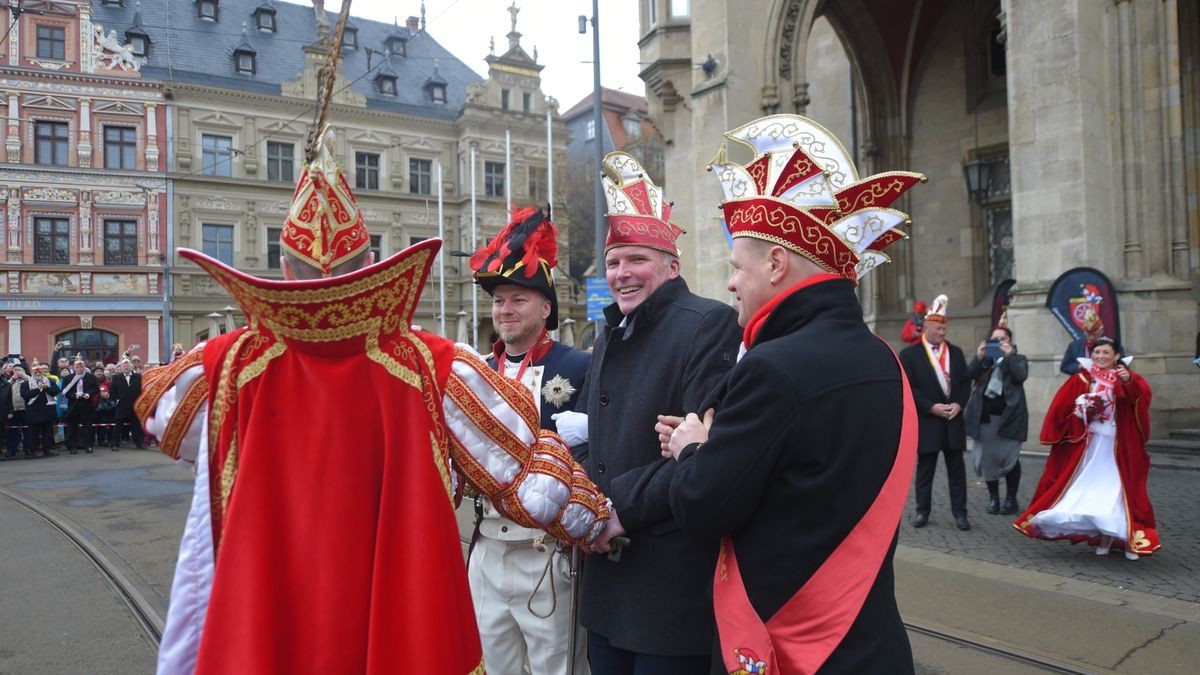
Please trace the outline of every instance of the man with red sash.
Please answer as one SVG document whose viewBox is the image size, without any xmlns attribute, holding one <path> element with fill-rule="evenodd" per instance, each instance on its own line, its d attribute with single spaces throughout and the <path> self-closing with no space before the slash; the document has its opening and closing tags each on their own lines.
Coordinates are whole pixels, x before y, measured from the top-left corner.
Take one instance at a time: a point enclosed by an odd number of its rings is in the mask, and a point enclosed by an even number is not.
<svg viewBox="0 0 1200 675">
<path fill-rule="evenodd" d="M 770 674 L 912 672 L 911 649 L 894 600 L 892 560 L 897 532 L 915 462 L 916 414 L 905 376 L 892 350 L 866 327 L 854 288 L 859 277 L 886 259 L 880 249 L 905 235 L 895 228 L 908 218 L 887 206 L 923 176 L 898 172 L 858 179 L 852 163 L 830 132 L 802 116 L 778 115 L 760 119 L 725 134 L 754 153 L 746 166 L 726 161 L 724 147 L 713 167 L 727 194 L 722 208 L 733 243 L 729 289 L 737 297 L 739 321 L 744 327 L 743 355 L 714 397 L 715 412 L 661 420 L 656 427 L 665 452 L 679 461 L 670 489 L 673 515 L 687 533 L 724 538 L 714 574 L 713 596 L 717 628 L 713 673 L 766 673 Z M 874 196 L 872 206 L 862 206 L 861 194 Z M 821 167 L 811 158 L 823 148 Z"/>
<path fill-rule="evenodd" d="M 465 478 L 512 521 L 546 530 L 563 542 L 604 545 L 609 512 L 606 504 L 557 434 L 539 429 L 537 408 L 527 389 L 497 373 L 472 351 L 440 337 L 411 329 L 413 314 L 441 241 L 425 241 L 374 265 L 364 220 L 333 153 L 333 131 L 326 125 L 298 184 L 280 241 L 285 282 L 253 278 L 192 250 L 180 251 L 228 290 L 247 316 L 249 326 L 207 340 L 173 363 L 147 372 L 136 410 L 167 455 L 194 463 L 197 481 L 180 551 L 159 658 L 159 673 L 392 673 L 418 669 L 431 660 L 446 674 L 483 673 L 482 658 L 453 510 L 458 479 Z"/>
</svg>

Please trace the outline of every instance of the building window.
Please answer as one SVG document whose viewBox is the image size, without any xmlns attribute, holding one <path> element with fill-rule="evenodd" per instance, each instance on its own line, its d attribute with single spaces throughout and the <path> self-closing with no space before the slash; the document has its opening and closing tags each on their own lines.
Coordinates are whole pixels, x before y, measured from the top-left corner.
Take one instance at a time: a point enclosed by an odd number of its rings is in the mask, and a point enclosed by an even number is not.
<svg viewBox="0 0 1200 675">
<path fill-rule="evenodd" d="M 357 29 L 346 27 L 343 34 L 342 46 L 345 48 L 354 49 L 358 49 L 357 34 Z"/>
<path fill-rule="evenodd" d="M 443 85 L 432 85 L 430 90 L 431 94 L 431 100 L 436 103 L 446 103 L 447 100 L 446 95 L 446 87 Z"/>
<path fill-rule="evenodd" d="M 131 51 L 134 56 L 144 57 L 148 55 L 147 45 L 147 41 L 145 37 L 140 35 L 133 35 L 128 38 Z"/>
<path fill-rule="evenodd" d="M 282 228 L 274 227 L 267 227 L 267 268 L 270 270 L 277 270 L 281 269 L 281 263 L 280 259 L 282 254 L 280 241 Z"/>
<path fill-rule="evenodd" d="M 490 162 L 485 162 L 485 196 L 492 197 L 505 197 L 505 164 L 502 162 Z"/>
<path fill-rule="evenodd" d="M 235 67 L 237 72 L 241 74 L 246 74 L 253 75 L 256 71 L 256 54 L 247 51 L 239 50 L 235 52 Z"/>
<path fill-rule="evenodd" d="M 586 121 L 585 132 L 585 140 L 594 140 L 596 134 L 595 119 L 590 119 Z"/>
<path fill-rule="evenodd" d="M 256 14 L 257 20 L 257 28 L 261 31 L 274 33 L 276 30 L 276 17 L 274 12 L 267 9 L 259 9 Z"/>
<path fill-rule="evenodd" d="M 409 245 L 410 247 L 418 244 L 429 239 L 431 237 L 421 236 L 414 236 L 409 236 Z"/>
<path fill-rule="evenodd" d="M 356 189 L 362 189 L 379 190 L 379 161 L 380 157 L 377 153 L 355 152 L 355 163 Z"/>
<path fill-rule="evenodd" d="M 60 264 L 65 265 L 70 263 L 69 256 L 70 247 L 69 234 L 69 220 L 65 218 L 35 218 L 34 225 L 35 231 L 34 254 L 34 262 L 38 264 Z"/>
<path fill-rule="evenodd" d="M 136 136 L 136 127 L 106 126 L 104 130 L 104 167 L 110 169 L 135 170 L 137 145 Z"/>
<path fill-rule="evenodd" d="M 657 25 L 657 0 L 648 0 L 646 4 L 648 15 L 648 24 L 651 28 Z"/>
<path fill-rule="evenodd" d="M 374 261 L 377 262 L 382 260 L 382 234 L 369 234 L 370 242 L 369 249 L 374 255 Z"/>
<path fill-rule="evenodd" d="M 218 0 L 199 0 L 197 4 L 198 6 L 198 14 L 200 18 L 212 21 L 218 21 Z"/>
<path fill-rule="evenodd" d="M 523 93 L 522 96 L 523 113 L 531 113 L 531 93 Z"/>
<path fill-rule="evenodd" d="M 232 137 L 202 134 L 202 171 L 204 175 L 231 177 Z"/>
<path fill-rule="evenodd" d="M 293 179 L 294 165 L 294 147 L 292 143 L 272 142 L 268 141 L 267 146 L 267 179 L 271 181 L 286 182 L 290 183 Z"/>
<path fill-rule="evenodd" d="M 409 179 L 410 193 L 415 194 L 425 194 L 427 195 L 432 193 L 432 160 L 415 158 L 409 160 Z"/>
<path fill-rule="evenodd" d="M 397 78 L 392 76 L 384 75 L 380 75 L 378 78 L 379 90 L 381 94 L 388 96 L 397 96 Z"/>
<path fill-rule="evenodd" d="M 65 28 L 54 26 L 37 25 L 37 39 L 36 52 L 38 58 L 65 60 Z"/>
<path fill-rule="evenodd" d="M 670 0 L 671 18 L 675 19 L 682 18 L 686 18 L 690 16 L 690 4 L 689 0 Z"/>
<path fill-rule="evenodd" d="M 104 265 L 124 265 L 129 266 L 138 264 L 138 248 L 137 225 L 136 221 L 114 220 L 106 220 L 104 226 Z"/>
<path fill-rule="evenodd" d="M 622 119 L 624 131 L 627 137 L 634 140 L 640 136 L 641 124 L 640 120 L 633 117 L 626 117 Z"/>
<path fill-rule="evenodd" d="M 202 224 L 202 252 L 228 265 L 234 265 L 233 242 L 233 233 L 234 229 L 233 225 L 210 224 Z"/>
<path fill-rule="evenodd" d="M 509 110 L 510 106 L 510 97 L 511 93 L 509 89 L 501 89 L 501 106 L 502 110 Z"/>
<path fill-rule="evenodd" d="M 67 123 L 61 122 L 35 121 L 35 163 L 42 164 L 64 166 L 68 165 L 68 149 L 69 127 Z"/>
<path fill-rule="evenodd" d="M 985 208 L 987 233 L 989 280 L 992 287 L 1001 282 L 1013 278 L 1014 255 L 1013 244 L 1013 228 L 1011 208 L 1011 204 L 1006 204 Z"/>
<path fill-rule="evenodd" d="M 529 187 L 529 200 L 535 204 L 542 204 L 548 202 L 549 198 L 548 189 L 548 173 L 546 168 L 540 167 L 529 167 L 528 171 Z"/>
<path fill-rule="evenodd" d="M 406 41 L 402 38 L 397 36 L 387 39 L 386 46 L 391 55 L 401 56 L 402 57 L 406 56 Z"/>
</svg>

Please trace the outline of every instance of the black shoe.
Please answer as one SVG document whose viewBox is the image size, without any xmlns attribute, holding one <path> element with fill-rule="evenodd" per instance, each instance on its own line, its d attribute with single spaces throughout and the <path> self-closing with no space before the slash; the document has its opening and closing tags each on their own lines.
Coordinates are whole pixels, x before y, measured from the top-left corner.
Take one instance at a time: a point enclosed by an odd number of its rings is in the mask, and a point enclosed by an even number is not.
<svg viewBox="0 0 1200 675">
<path fill-rule="evenodd" d="M 928 524 L 929 520 L 929 515 L 924 513 L 916 513 L 912 521 L 913 527 L 918 528 L 923 528 Z"/>
<path fill-rule="evenodd" d="M 955 518 L 956 527 L 960 530 L 967 531 L 971 529 L 971 527 L 967 519 L 966 515 L 956 515 Z"/>
<path fill-rule="evenodd" d="M 73 455 L 76 454 L 77 454 L 77 449 L 73 448 L 69 450 L 69 454 Z"/>
<path fill-rule="evenodd" d="M 88 454 L 92 454 L 93 452 L 92 447 L 91 449 L 90 447 L 85 449 L 85 453 Z"/>
<path fill-rule="evenodd" d="M 995 514 L 1000 513 L 1000 504 L 999 497 L 995 495 L 990 497 L 988 505 L 985 511 L 989 514 Z"/>
<path fill-rule="evenodd" d="M 1005 500 L 999 512 L 1000 513 L 1006 515 L 1010 515 L 1018 512 L 1018 505 L 1015 496 L 1009 495 Z"/>
</svg>

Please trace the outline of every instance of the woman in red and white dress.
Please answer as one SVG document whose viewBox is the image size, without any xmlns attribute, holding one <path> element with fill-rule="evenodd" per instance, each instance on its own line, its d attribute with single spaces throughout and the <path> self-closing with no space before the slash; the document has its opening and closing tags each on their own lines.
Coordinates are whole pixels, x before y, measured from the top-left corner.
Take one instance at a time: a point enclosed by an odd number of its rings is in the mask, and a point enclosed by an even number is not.
<svg viewBox="0 0 1200 675">
<path fill-rule="evenodd" d="M 1144 445 L 1150 434 L 1149 411 L 1152 392 L 1146 380 L 1118 360 L 1119 349 L 1112 338 L 1098 338 L 1091 359 L 1080 358 L 1081 370 L 1063 384 L 1047 411 L 1040 442 L 1052 446 L 1046 467 L 1028 510 L 1017 519 L 1013 526 L 1027 536 L 1046 539 L 1066 539 L 1074 543 L 1085 541 L 1097 546 L 1096 555 L 1107 555 L 1113 545 L 1123 548 L 1129 560 L 1151 554 L 1160 547 L 1153 510 L 1146 491 L 1150 462 Z"/>
</svg>

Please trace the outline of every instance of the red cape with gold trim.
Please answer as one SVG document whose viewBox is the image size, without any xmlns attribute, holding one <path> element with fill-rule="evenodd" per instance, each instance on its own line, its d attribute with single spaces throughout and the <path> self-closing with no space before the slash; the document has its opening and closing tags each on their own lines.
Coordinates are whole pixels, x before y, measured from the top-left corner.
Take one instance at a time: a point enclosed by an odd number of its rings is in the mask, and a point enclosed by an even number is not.
<svg viewBox="0 0 1200 675">
<path fill-rule="evenodd" d="M 407 672 L 435 662 L 438 673 L 482 673 L 481 653 L 450 493 L 447 444 L 440 402 L 453 355 L 452 342 L 410 330 L 411 318 L 440 241 L 430 240 L 350 275 L 306 282 L 265 281 L 244 275 L 196 252 L 183 251 L 231 292 L 249 318 L 250 326 L 210 340 L 204 348 L 204 371 L 209 387 L 209 450 L 216 571 L 196 672 L 380 673 Z"/>
<path fill-rule="evenodd" d="M 1131 371 L 1131 382 L 1116 385 L 1114 406 L 1117 429 L 1115 449 L 1117 466 L 1122 484 L 1131 542 L 1113 542 L 1140 555 L 1150 555 L 1161 546 L 1157 532 L 1154 512 L 1148 496 L 1147 483 L 1150 461 L 1144 445 L 1150 436 L 1150 417 L 1151 389 L 1143 377 Z M 1029 507 L 1013 524 L 1017 530 L 1033 538 L 1046 538 L 1029 521 L 1035 515 L 1054 506 L 1070 486 L 1081 464 L 1090 436 L 1084 423 L 1074 412 L 1076 397 L 1089 392 L 1092 380 L 1084 369 L 1062 385 L 1047 411 L 1040 442 L 1051 446 L 1050 455 Z M 1100 536 L 1073 535 L 1060 538 L 1076 543 L 1087 541 L 1092 545 L 1100 545 Z"/>
</svg>

